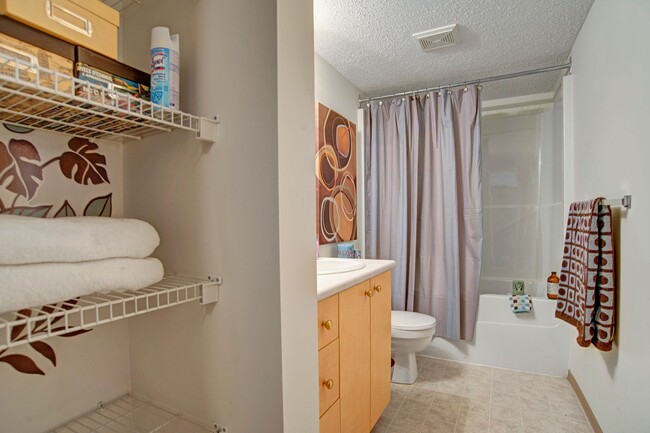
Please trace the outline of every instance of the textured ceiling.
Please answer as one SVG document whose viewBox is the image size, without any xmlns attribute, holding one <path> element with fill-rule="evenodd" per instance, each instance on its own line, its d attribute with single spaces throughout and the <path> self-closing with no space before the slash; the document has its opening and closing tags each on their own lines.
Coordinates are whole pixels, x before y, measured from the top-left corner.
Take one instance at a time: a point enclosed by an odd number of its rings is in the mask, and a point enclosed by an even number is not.
<svg viewBox="0 0 650 433">
<path fill-rule="evenodd" d="M 320 0 L 314 0 L 315 30 L 315 51 L 368 96 L 408 90 L 549 66 L 564 63 L 569 56 L 571 47 L 594 0 Z M 484 100 L 552 91 L 562 72 L 551 72 L 525 77 L 484 84 Z M 459 45 L 422 53 L 412 38 L 411 34 L 455 23 L 459 25 Z"/>
</svg>

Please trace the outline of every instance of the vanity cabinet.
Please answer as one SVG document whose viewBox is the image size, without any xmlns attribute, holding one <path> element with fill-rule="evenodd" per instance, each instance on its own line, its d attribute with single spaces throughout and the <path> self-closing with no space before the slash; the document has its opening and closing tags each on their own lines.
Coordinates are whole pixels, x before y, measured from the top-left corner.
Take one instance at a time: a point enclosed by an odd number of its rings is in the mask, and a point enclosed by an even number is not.
<svg viewBox="0 0 650 433">
<path fill-rule="evenodd" d="M 391 278 L 391 273 L 388 271 L 345 290 L 319 303 L 319 364 L 321 416 L 321 433 L 339 432 L 344 433 L 369 433 L 378 420 L 390 399 Z M 338 370 L 339 384 L 331 386 L 333 391 L 335 387 L 338 400 L 332 405 L 331 395 L 326 392 L 331 384 L 325 376 L 334 377 L 332 373 L 328 374 L 323 372 L 331 367 L 333 347 L 338 349 Z M 335 429 L 337 417 L 340 421 L 339 429 Z M 323 406 L 327 406 L 324 413 Z"/>
</svg>

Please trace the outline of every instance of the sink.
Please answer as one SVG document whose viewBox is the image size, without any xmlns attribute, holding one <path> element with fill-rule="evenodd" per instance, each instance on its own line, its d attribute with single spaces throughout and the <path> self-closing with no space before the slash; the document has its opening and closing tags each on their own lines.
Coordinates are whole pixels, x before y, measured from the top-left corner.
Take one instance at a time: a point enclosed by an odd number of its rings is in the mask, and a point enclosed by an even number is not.
<svg viewBox="0 0 650 433">
<path fill-rule="evenodd" d="M 349 272 L 364 268 L 366 265 L 361 260 L 337 258 L 319 258 L 317 261 L 317 275 L 325 275 Z"/>
</svg>

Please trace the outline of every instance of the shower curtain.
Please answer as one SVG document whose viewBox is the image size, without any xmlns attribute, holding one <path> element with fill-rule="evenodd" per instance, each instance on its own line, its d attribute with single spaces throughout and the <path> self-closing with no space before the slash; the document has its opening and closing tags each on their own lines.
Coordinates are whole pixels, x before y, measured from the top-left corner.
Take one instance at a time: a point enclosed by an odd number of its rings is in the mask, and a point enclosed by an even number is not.
<svg viewBox="0 0 650 433">
<path fill-rule="evenodd" d="M 421 98 L 407 97 L 386 101 L 372 101 L 365 110 L 366 254 L 368 258 L 393 259 L 398 263 L 393 272 L 392 310 L 416 311 L 434 316 L 437 320 L 436 335 L 449 338 L 472 340 L 477 309 L 482 245 L 482 215 L 480 157 L 480 95 L 476 85 L 465 89 L 430 92 Z"/>
</svg>

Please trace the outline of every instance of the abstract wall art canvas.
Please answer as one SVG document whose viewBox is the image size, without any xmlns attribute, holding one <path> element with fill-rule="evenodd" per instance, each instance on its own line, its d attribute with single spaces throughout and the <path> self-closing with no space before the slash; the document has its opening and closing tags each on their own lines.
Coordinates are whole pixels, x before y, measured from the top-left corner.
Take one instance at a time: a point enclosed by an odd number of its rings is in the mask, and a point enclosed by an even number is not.
<svg viewBox="0 0 650 433">
<path fill-rule="evenodd" d="M 317 109 L 317 133 L 315 162 L 317 186 L 317 231 L 320 244 L 324 244 L 355 240 L 357 236 L 357 189 L 356 126 L 338 113 L 319 103 Z"/>
</svg>

